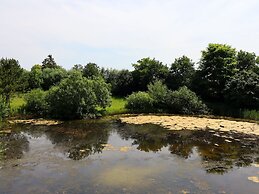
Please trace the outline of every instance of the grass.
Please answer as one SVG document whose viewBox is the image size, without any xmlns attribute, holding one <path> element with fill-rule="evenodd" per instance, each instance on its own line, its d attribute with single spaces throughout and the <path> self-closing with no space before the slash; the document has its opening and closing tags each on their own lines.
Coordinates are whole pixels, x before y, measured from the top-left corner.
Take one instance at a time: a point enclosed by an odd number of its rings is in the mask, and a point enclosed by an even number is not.
<svg viewBox="0 0 259 194">
<path fill-rule="evenodd" d="M 11 115 L 16 114 L 17 114 L 20 108 L 24 105 L 25 105 L 25 103 L 24 94 L 16 94 L 15 96 L 11 98 L 10 106 L 11 108 Z"/>
<path fill-rule="evenodd" d="M 127 109 L 125 109 L 125 105 L 126 101 L 124 98 L 120 98 L 114 97 L 113 96 L 111 106 L 106 109 L 107 113 L 107 115 L 112 115 L 126 113 L 127 111 Z"/>
<path fill-rule="evenodd" d="M 128 110 L 124 108 L 126 101 L 124 98 L 112 97 L 112 101 L 111 106 L 106 109 L 107 112 L 105 113 L 108 115 L 112 115 L 126 113 L 127 111 Z M 23 94 L 16 94 L 11 100 L 11 115 L 17 114 L 18 113 L 20 108 L 24 105 L 25 105 L 25 101 L 24 96 Z"/>
</svg>

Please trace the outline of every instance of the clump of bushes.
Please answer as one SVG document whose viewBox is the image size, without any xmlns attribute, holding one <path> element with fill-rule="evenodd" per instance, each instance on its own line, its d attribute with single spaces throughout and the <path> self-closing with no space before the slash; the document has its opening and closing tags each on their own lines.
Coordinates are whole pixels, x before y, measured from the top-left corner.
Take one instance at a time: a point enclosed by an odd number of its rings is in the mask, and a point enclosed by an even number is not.
<svg viewBox="0 0 259 194">
<path fill-rule="evenodd" d="M 185 86 L 179 88 L 178 90 L 174 91 L 169 90 L 160 80 L 148 85 L 148 92 L 140 92 L 134 93 L 127 97 L 126 108 L 133 112 L 163 112 L 179 114 L 207 114 L 208 112 L 207 106 L 201 101 L 195 93 L 190 90 Z"/>
<path fill-rule="evenodd" d="M 78 72 L 73 72 L 69 77 L 62 80 L 57 86 L 53 86 L 50 90 L 45 92 L 39 89 L 33 90 L 27 95 L 25 108 L 27 111 L 36 115 L 44 115 L 48 116 L 52 118 L 65 119 L 73 119 L 82 118 L 88 116 L 93 117 L 97 115 L 101 109 L 103 109 L 109 105 L 111 101 L 111 96 L 110 92 L 109 85 L 105 83 L 102 79 L 98 79 L 90 80 L 82 76 L 82 74 Z"/>
<path fill-rule="evenodd" d="M 26 93 L 25 100 L 26 101 L 25 110 L 27 112 L 32 113 L 38 116 L 43 116 L 47 114 L 48 107 L 47 105 L 46 98 L 47 92 L 44 91 L 40 89 L 33 89 L 35 90 L 31 90 L 27 95 Z"/>
<path fill-rule="evenodd" d="M 151 97 L 147 92 L 133 92 L 127 99 L 127 101 L 125 107 L 130 110 L 137 112 L 149 112 L 153 110 L 153 105 L 154 101 Z"/>
<path fill-rule="evenodd" d="M 195 93 L 190 90 L 185 86 L 181 87 L 178 90 L 174 91 L 169 91 L 167 97 L 166 103 L 168 111 L 169 112 L 173 113 L 188 114 L 207 114 L 208 112 L 207 106 L 201 101 Z"/>
</svg>

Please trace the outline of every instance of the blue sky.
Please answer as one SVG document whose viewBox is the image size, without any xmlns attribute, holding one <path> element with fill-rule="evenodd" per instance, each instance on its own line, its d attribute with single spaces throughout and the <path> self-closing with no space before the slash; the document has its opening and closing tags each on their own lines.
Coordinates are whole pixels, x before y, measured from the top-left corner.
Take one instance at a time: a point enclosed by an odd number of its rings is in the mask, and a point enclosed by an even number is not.
<svg viewBox="0 0 259 194">
<path fill-rule="evenodd" d="M 52 54 L 58 64 L 68 69 L 75 64 L 85 64 L 89 62 L 94 62 L 103 67 L 123 69 L 124 68 L 131 69 L 131 64 L 144 57 L 153 57 L 167 64 L 172 63 L 174 59 L 185 54 L 196 62 L 200 59 L 200 50 L 204 50 L 209 43 L 222 43 L 229 44 L 238 49 L 254 52 L 259 56 L 259 0 L 253 0 L 21 0 L 0 0 L 0 57 L 16 58 L 24 68 L 29 69 L 32 65 L 41 63 L 48 54 Z"/>
</svg>

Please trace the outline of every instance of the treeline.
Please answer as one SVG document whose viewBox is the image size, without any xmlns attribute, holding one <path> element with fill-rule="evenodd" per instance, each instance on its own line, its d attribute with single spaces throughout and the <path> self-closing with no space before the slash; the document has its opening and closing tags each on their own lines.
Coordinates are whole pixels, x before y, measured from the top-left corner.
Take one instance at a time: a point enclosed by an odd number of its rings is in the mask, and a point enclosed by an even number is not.
<svg viewBox="0 0 259 194">
<path fill-rule="evenodd" d="M 27 92 L 37 89 L 47 92 L 57 90 L 52 88 L 64 86 L 66 82 L 71 84 L 71 87 L 75 87 L 80 81 L 85 82 L 81 87 L 85 87 L 88 84 L 97 82 L 107 90 L 107 99 L 101 99 L 107 102 L 103 104 L 100 102 L 92 103 L 94 108 L 82 108 L 78 104 L 70 114 L 82 111 L 82 115 L 86 112 L 95 112 L 92 110 L 100 110 L 99 105 L 104 108 L 109 105 L 110 91 L 113 96 L 118 96 L 125 97 L 135 92 L 134 95 L 139 91 L 149 91 L 148 85 L 160 81 L 167 89 L 167 91 L 182 91 L 187 89 L 191 92 L 195 92 L 203 101 L 210 103 L 221 103 L 235 108 L 246 109 L 259 109 L 259 57 L 254 53 L 247 52 L 242 50 L 238 51 L 230 46 L 223 44 L 209 44 L 207 48 L 202 51 L 201 58 L 196 67 L 194 62 L 186 56 L 176 58 L 171 64 L 167 65 L 155 59 L 149 58 L 144 58 L 131 65 L 135 69 L 132 71 L 100 68 L 96 63 L 89 63 L 85 65 L 76 64 L 71 70 L 67 70 L 56 64 L 54 58 L 50 55 L 40 64 L 34 65 L 29 72 L 21 68 L 17 60 L 13 59 L 6 59 L 2 58 L 0 61 L 0 86 L 3 103 L 9 107 L 11 95 L 15 92 Z M 100 95 L 95 91 L 96 98 Z M 67 96 L 63 93 L 62 99 Z M 86 101 L 86 99 L 81 99 L 78 101 Z M 69 82 L 74 79 L 74 84 Z M 91 102 L 84 102 L 83 104 L 88 104 Z M 50 105 L 50 101 L 48 101 L 47 105 Z M 72 100 L 73 95 L 69 97 Z M 57 99 L 61 99 L 60 95 Z M 52 106 L 56 105 L 53 102 Z"/>
</svg>

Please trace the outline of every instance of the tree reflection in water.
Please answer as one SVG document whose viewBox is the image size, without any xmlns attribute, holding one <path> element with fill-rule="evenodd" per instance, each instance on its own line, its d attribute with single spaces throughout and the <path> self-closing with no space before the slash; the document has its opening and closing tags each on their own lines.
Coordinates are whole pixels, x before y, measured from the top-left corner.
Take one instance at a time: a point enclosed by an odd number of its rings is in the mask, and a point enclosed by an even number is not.
<svg viewBox="0 0 259 194">
<path fill-rule="evenodd" d="M 12 132 L 9 134 L 0 134 L 0 162 L 1 160 L 16 159 L 20 159 L 23 155 L 23 153 L 28 151 L 29 149 L 29 142 L 26 136 L 22 133 L 16 133 Z"/>
<path fill-rule="evenodd" d="M 12 158 L 21 158 L 24 152 L 28 151 L 29 145 L 26 134 L 36 138 L 44 136 L 53 144 L 55 149 L 64 154 L 65 156 L 74 160 L 80 160 L 96 153 L 101 153 L 108 141 L 111 134 L 115 132 L 117 138 L 121 138 L 130 141 L 138 150 L 146 152 L 159 152 L 164 148 L 168 149 L 169 153 L 187 160 L 195 154 L 199 156 L 203 168 L 209 173 L 223 173 L 228 172 L 231 168 L 236 167 L 248 166 L 252 163 L 259 163 L 259 137 L 237 133 L 233 131 L 229 132 L 221 132 L 213 130 L 200 130 L 192 131 L 188 130 L 176 131 L 169 131 L 158 126 L 150 124 L 146 125 L 133 125 L 117 123 L 110 121 L 94 121 L 77 121 L 69 122 L 56 126 L 37 126 L 23 125 L 16 127 L 16 133 L 12 132 L 10 135 L 4 135 L 0 136 L 0 156 L 5 159 Z"/>
<path fill-rule="evenodd" d="M 118 132 L 123 139 L 128 139 L 130 138 L 134 140 L 133 144 L 138 145 L 137 149 L 147 152 L 151 151 L 156 153 L 164 147 L 168 147 L 168 149 L 171 153 L 186 159 L 192 155 L 194 150 L 198 153 L 202 161 L 202 165 L 208 173 L 217 173 L 222 174 L 229 171 L 231 168 L 236 167 L 249 166 L 252 162 L 259 163 L 259 137 L 237 133 L 233 131 L 227 132 L 221 132 L 213 130 L 200 130 L 192 131 L 188 130 L 176 131 L 169 131 L 157 126 L 148 124 L 149 125 L 135 125 L 123 124 L 118 128 Z"/>
</svg>

